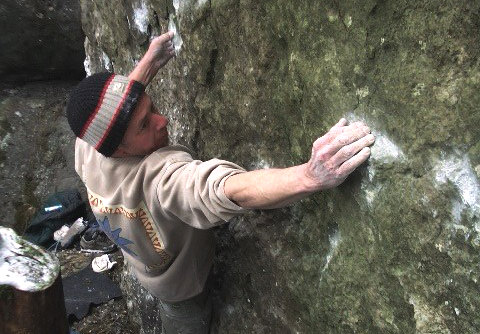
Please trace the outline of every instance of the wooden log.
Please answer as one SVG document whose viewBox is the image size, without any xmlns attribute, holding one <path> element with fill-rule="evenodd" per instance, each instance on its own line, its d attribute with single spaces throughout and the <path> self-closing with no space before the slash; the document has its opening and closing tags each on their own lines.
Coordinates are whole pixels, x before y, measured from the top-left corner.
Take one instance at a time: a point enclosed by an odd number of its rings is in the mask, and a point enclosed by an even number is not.
<svg viewBox="0 0 480 334">
<path fill-rule="evenodd" d="M 54 333 L 65 334 L 69 332 L 68 320 L 66 314 L 59 261 L 56 257 L 43 249 L 22 239 L 10 228 L 0 227 L 0 334 L 50 334 Z"/>
</svg>

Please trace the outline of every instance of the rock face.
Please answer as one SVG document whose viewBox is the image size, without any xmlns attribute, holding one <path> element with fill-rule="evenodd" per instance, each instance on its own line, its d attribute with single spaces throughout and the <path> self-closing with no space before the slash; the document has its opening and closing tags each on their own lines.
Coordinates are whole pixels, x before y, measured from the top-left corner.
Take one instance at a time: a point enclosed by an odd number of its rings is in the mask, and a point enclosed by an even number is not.
<svg viewBox="0 0 480 334">
<path fill-rule="evenodd" d="M 171 28 L 176 28 L 178 57 L 162 71 L 148 90 L 162 113 L 169 115 L 173 140 L 193 147 L 201 158 L 221 157 L 239 163 L 249 169 L 288 166 L 308 161 L 312 142 L 343 116 L 351 120 L 366 120 L 378 137 L 370 160 L 337 189 L 317 194 L 287 209 L 250 213 L 219 230 L 215 329 L 220 333 L 478 333 L 480 329 L 479 310 L 480 194 L 480 124 L 479 1 L 322 1 L 254 0 L 192 1 L 130 0 L 119 3 L 100 0 L 81 0 L 83 27 L 86 35 L 87 73 L 107 68 L 126 75 L 145 52 L 150 37 Z M 132 304 L 139 313 L 154 311 L 140 305 Z"/>
<path fill-rule="evenodd" d="M 0 29 L 1 33 L 0 42 L 0 73 L 3 82 L 8 81 L 26 81 L 60 79 L 81 79 L 85 74 L 82 67 L 85 56 L 83 45 L 84 36 L 81 29 L 79 0 L 3 0 L 0 4 Z"/>
<path fill-rule="evenodd" d="M 68 95 L 75 82 L 37 82 L 22 86 L 6 87 L 0 87 L 0 213 L 2 217 L 1 225 L 14 228 L 20 236 L 24 233 L 26 225 L 46 198 L 55 192 L 73 188 L 80 188 L 83 184 L 74 169 L 74 152 L 73 148 L 75 139 L 68 124 L 64 111 Z"/>
</svg>

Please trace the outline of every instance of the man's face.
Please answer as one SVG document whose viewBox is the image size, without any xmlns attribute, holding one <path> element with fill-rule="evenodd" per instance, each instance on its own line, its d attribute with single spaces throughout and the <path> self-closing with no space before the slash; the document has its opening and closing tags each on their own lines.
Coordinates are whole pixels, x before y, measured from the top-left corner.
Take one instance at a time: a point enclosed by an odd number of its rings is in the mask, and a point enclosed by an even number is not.
<svg viewBox="0 0 480 334">
<path fill-rule="evenodd" d="M 159 149 L 168 145 L 168 136 L 167 127 L 168 121 L 165 117 L 158 114 L 149 96 L 145 93 L 143 93 L 132 116 L 122 141 L 113 157 L 138 156 L 142 156 L 147 155 Z"/>
</svg>

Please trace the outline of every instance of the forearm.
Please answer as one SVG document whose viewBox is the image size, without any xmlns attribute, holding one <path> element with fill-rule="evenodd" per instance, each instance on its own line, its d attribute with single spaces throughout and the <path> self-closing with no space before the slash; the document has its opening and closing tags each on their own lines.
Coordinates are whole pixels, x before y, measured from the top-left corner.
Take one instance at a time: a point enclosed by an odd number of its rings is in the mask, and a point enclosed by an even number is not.
<svg viewBox="0 0 480 334">
<path fill-rule="evenodd" d="M 146 86 L 150 83 L 157 73 L 159 69 L 159 67 L 154 60 L 151 55 L 147 52 L 127 78 L 138 81 L 142 83 Z"/>
<path fill-rule="evenodd" d="M 312 193 L 311 181 L 305 178 L 305 172 L 306 164 L 288 168 L 280 169 L 270 169 L 258 170 L 234 175 L 228 178 L 225 184 L 225 193 L 227 197 L 242 207 L 253 209 L 269 209 L 282 207 L 299 200 Z"/>
</svg>

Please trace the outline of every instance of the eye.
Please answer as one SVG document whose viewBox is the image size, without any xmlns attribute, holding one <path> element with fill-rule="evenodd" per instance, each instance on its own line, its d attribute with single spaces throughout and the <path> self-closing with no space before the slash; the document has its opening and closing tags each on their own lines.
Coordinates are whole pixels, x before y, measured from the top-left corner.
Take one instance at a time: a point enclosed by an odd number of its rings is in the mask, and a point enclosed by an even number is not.
<svg viewBox="0 0 480 334">
<path fill-rule="evenodd" d="M 147 118 L 141 123 L 140 130 L 143 130 L 147 128 L 149 124 L 149 118 Z"/>
</svg>

